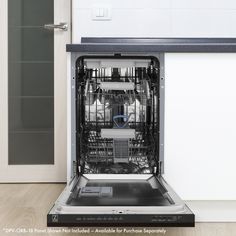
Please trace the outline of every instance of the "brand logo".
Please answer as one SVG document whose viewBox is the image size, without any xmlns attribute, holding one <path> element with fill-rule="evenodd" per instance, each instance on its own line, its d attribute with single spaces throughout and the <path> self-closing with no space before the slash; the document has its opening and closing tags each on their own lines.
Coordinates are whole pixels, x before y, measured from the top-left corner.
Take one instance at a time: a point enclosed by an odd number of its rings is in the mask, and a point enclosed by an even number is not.
<svg viewBox="0 0 236 236">
<path fill-rule="evenodd" d="M 58 215 L 52 215 L 52 222 L 58 222 Z"/>
</svg>

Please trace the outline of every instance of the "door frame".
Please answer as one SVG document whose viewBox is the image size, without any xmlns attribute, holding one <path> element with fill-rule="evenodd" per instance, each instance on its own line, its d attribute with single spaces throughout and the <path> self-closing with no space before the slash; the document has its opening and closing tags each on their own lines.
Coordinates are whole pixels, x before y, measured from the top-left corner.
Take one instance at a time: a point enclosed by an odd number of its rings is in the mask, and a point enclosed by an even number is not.
<svg viewBox="0 0 236 236">
<path fill-rule="evenodd" d="M 8 8 L 8 0 L 1 0 L 0 5 L 0 21 L 2 25 L 0 37 L 0 50 L 1 54 L 0 61 L 0 69 L 1 73 L 0 78 L 0 153 L 0 183 L 15 182 L 66 182 L 66 163 L 67 157 L 66 152 L 67 148 L 66 141 L 66 102 L 67 60 L 67 56 L 65 44 L 71 42 L 71 1 L 65 0 L 54 0 L 54 23 L 64 22 L 68 22 L 68 31 L 55 30 L 54 33 L 54 165 L 8 165 Z"/>
</svg>

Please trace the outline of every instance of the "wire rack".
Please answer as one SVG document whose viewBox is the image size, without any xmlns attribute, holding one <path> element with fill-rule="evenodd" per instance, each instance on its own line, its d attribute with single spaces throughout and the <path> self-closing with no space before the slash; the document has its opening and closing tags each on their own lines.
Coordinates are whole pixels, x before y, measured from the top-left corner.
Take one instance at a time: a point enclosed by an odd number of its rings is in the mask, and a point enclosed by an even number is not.
<svg viewBox="0 0 236 236">
<path fill-rule="evenodd" d="M 119 114 L 124 114 L 122 115 L 130 116 L 129 122 L 146 122 L 146 113 L 147 107 L 152 105 L 152 102 L 150 98 L 148 99 L 146 95 L 142 94 L 136 94 L 135 92 L 117 93 L 115 90 L 113 93 L 99 90 L 97 93 L 91 92 L 93 93 L 87 93 L 85 101 L 86 105 L 86 121 L 92 123 L 90 124 L 102 125 L 106 126 L 112 123 L 112 119 L 114 115 L 114 111 Z M 129 115 L 132 114 L 132 116 Z"/>
<path fill-rule="evenodd" d="M 156 96 L 151 87 L 151 81 L 146 68 L 142 68 L 138 70 L 134 68 L 121 69 L 115 72 L 117 77 L 115 81 L 134 83 L 134 89 L 130 90 L 117 90 L 101 89 L 101 82 L 113 81 L 114 79 L 112 68 L 101 68 L 99 69 L 91 69 L 86 72 L 86 79 L 84 82 L 84 95 L 85 117 L 83 127 L 83 131 L 82 148 L 85 165 L 84 172 L 87 173 L 150 173 L 150 167 L 153 163 L 154 153 L 156 146 L 155 136 L 153 131 L 157 122 L 158 118 L 153 108 L 156 101 Z M 105 138 L 101 137 L 101 130 L 106 128 L 135 129 L 135 137 L 127 139 L 111 138 Z M 117 117 L 115 121 L 114 117 Z"/>
<path fill-rule="evenodd" d="M 88 143 L 87 140 L 84 144 L 84 147 L 87 151 L 87 159 L 85 159 L 89 162 L 112 162 L 115 155 L 114 152 L 114 139 L 101 138 L 97 132 L 95 131 L 90 131 L 89 134 Z M 129 161 L 138 161 L 149 155 L 151 156 L 152 150 L 154 150 L 154 140 L 152 140 L 144 141 L 141 134 L 139 133 L 138 135 L 137 133 L 135 139 L 130 139 L 128 149 L 129 147 L 129 153 L 126 154 L 129 156 Z"/>
</svg>

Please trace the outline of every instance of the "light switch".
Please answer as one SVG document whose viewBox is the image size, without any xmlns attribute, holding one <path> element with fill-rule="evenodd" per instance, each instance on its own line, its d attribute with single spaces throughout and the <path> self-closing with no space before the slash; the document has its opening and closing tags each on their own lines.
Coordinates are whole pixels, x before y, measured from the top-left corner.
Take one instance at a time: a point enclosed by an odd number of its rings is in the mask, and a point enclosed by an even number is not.
<svg viewBox="0 0 236 236">
<path fill-rule="evenodd" d="M 99 21 L 99 20 L 103 21 L 107 21 L 111 20 L 111 7 L 109 6 L 102 6 L 98 5 L 100 6 L 93 6 L 92 11 L 92 20 Z"/>
</svg>

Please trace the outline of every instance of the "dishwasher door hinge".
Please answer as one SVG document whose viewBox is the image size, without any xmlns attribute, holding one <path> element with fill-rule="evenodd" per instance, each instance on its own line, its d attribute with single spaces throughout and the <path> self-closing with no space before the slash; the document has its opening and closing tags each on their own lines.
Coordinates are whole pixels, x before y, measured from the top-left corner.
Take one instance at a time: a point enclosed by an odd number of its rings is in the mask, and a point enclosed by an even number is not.
<svg viewBox="0 0 236 236">
<path fill-rule="evenodd" d="M 158 161 L 158 162 L 157 166 L 154 166 L 153 170 L 153 174 L 155 175 L 159 175 L 157 176 L 161 175 L 162 170 L 161 172 L 162 165 L 162 161 Z"/>
<path fill-rule="evenodd" d="M 79 164 L 78 166 L 78 174 L 80 174 L 82 169 L 82 168 Z"/>
<path fill-rule="evenodd" d="M 157 166 L 154 166 L 153 169 L 153 174 L 156 175 L 157 175 Z"/>
</svg>

